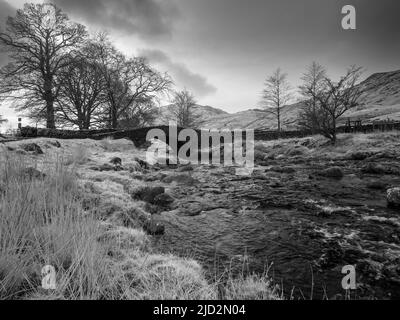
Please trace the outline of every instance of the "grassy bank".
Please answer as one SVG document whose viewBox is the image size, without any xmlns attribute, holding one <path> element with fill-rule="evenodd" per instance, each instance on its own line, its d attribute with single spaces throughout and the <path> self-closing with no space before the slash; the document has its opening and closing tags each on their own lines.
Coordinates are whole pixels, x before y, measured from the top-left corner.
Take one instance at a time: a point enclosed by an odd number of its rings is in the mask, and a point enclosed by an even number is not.
<svg viewBox="0 0 400 320">
<path fill-rule="evenodd" d="M 319 135 L 305 138 L 298 138 L 267 141 L 257 141 L 255 144 L 255 158 L 256 162 L 264 162 L 270 160 L 275 160 L 298 157 L 320 159 L 353 159 L 353 155 L 360 152 L 372 155 L 383 153 L 397 155 L 400 145 L 400 131 L 389 132 L 364 134 L 342 134 L 338 135 L 337 144 L 333 146 L 327 139 Z"/>
<path fill-rule="evenodd" d="M 221 289 L 221 284 L 207 282 L 202 268 L 196 261 L 157 253 L 152 250 L 149 236 L 140 228 L 130 227 L 116 221 L 100 219 L 97 205 L 89 205 L 76 170 L 76 161 L 54 157 L 47 162 L 42 159 L 40 164 L 29 157 L 2 149 L 0 155 L 0 299 L 215 299 L 219 298 L 234 299 L 279 299 L 278 294 L 272 288 L 268 277 L 244 277 L 237 279 L 231 279 L 223 285 L 223 296 L 218 294 Z M 42 288 L 42 268 L 48 264 L 56 269 L 56 290 L 46 290 Z M 77 152 L 82 162 L 81 152 Z"/>
</svg>

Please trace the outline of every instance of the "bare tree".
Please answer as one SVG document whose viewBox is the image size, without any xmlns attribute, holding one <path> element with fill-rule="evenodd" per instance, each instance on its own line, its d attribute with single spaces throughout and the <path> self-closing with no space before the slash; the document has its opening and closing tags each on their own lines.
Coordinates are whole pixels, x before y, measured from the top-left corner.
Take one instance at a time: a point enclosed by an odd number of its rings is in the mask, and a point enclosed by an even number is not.
<svg viewBox="0 0 400 320">
<path fill-rule="evenodd" d="M 314 133 L 318 132 L 319 122 L 320 124 L 319 114 L 316 112 L 318 107 L 318 102 L 316 97 L 322 93 L 326 88 L 325 77 L 326 79 L 326 69 L 321 65 L 316 62 L 312 62 L 312 63 L 307 69 L 306 73 L 304 73 L 301 79 L 303 83 L 299 88 L 301 94 L 305 100 L 303 103 L 304 104 L 299 114 L 298 123 L 301 128 L 309 130 Z"/>
<path fill-rule="evenodd" d="M 89 129 L 92 125 L 96 124 L 96 120 L 95 115 L 100 109 L 105 100 L 104 89 L 104 82 L 101 73 L 100 66 L 93 60 L 79 54 L 78 56 L 71 58 L 71 63 L 61 71 L 60 77 L 62 84 L 59 95 L 57 99 L 57 120 L 63 124 L 72 125 L 77 126 L 80 130 Z"/>
<path fill-rule="evenodd" d="M 98 39 L 94 41 L 92 47 L 95 51 L 101 66 L 102 77 L 105 83 L 107 110 L 107 120 L 111 128 L 117 128 L 119 119 L 125 113 L 138 101 L 153 99 L 157 100 L 159 96 L 168 93 L 172 85 L 172 81 L 168 74 L 163 74 L 152 68 L 148 63 L 146 59 L 139 57 L 127 58 L 111 44 L 105 35 L 100 35 Z"/>
<path fill-rule="evenodd" d="M 279 67 L 265 82 L 265 87 L 263 91 L 262 99 L 261 104 L 266 110 L 266 112 L 271 114 L 276 117 L 277 123 L 278 131 L 281 132 L 282 122 L 282 110 L 290 101 L 292 99 L 291 88 L 287 80 L 287 74 L 282 72 Z"/>
<path fill-rule="evenodd" d="M 55 121 L 54 102 L 58 96 L 60 88 L 58 76 L 60 70 L 66 67 L 70 60 L 69 53 L 78 47 L 87 34 L 84 26 L 71 22 L 65 13 L 53 4 L 47 3 L 44 4 L 25 4 L 23 9 L 17 11 L 16 16 L 8 18 L 5 31 L 0 32 L 0 44 L 9 54 L 11 62 L 0 70 L 0 94 L 3 99 L 10 99 L 18 102 L 21 110 L 28 109 L 34 113 L 42 114 L 45 109 L 47 128 L 55 128 Z"/>
<path fill-rule="evenodd" d="M 126 129 L 129 128 L 141 128 L 153 125 L 155 121 L 159 115 L 159 109 L 153 99 L 145 98 L 144 99 L 136 100 L 133 105 L 123 112 L 118 122 L 118 127 Z"/>
<path fill-rule="evenodd" d="M 202 121 L 201 115 L 197 114 L 195 110 L 196 105 L 196 101 L 192 93 L 191 93 L 185 89 L 185 90 L 175 93 L 171 110 L 173 120 L 176 120 L 177 126 L 185 128 L 197 128 L 201 125 Z"/>
<path fill-rule="evenodd" d="M 351 66 L 343 77 L 337 82 L 332 81 L 329 77 L 325 77 L 324 82 L 325 89 L 320 92 L 314 92 L 309 88 L 309 94 L 317 101 L 317 107 L 314 113 L 309 113 L 308 121 L 313 122 L 317 117 L 319 125 L 319 131 L 326 137 L 331 140 L 332 144 L 336 144 L 337 138 L 337 123 L 341 116 L 347 111 L 357 106 L 362 90 L 357 84 L 363 72 L 363 68 L 355 66 Z"/>
</svg>

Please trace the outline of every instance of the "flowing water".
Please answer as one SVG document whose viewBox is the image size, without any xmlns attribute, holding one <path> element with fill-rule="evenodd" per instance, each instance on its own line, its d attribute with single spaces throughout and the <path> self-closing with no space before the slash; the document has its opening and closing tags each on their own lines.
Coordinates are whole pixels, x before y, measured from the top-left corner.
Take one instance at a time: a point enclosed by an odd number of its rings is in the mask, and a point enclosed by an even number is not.
<svg viewBox="0 0 400 320">
<path fill-rule="evenodd" d="M 206 268 L 209 277 L 221 276 L 228 271 L 234 274 L 251 272 L 262 273 L 268 271 L 268 275 L 280 286 L 287 297 L 302 298 L 331 298 L 345 293 L 341 286 L 343 265 L 356 265 L 357 289 L 353 294 L 357 297 L 400 298 L 400 212 L 386 207 L 385 188 L 380 186 L 400 185 L 400 176 L 387 176 L 363 175 L 353 163 L 344 162 L 328 163 L 299 163 L 286 163 L 283 167 L 273 168 L 260 167 L 251 177 L 236 177 L 232 170 L 220 168 L 209 169 L 199 168 L 193 175 L 198 181 L 194 186 L 172 186 L 170 191 L 177 200 L 176 209 L 154 217 L 166 226 L 165 235 L 155 239 L 156 244 L 161 250 L 195 258 Z M 346 176 L 340 180 L 315 176 L 313 172 L 328 165 L 342 166 Z M 371 183 L 379 186 L 371 189 Z"/>
</svg>

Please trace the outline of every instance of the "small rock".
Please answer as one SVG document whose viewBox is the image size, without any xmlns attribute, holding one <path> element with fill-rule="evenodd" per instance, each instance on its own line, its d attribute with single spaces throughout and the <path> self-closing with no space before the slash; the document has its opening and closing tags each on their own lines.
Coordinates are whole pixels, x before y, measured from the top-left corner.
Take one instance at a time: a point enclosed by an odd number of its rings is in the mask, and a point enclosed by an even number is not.
<svg viewBox="0 0 400 320">
<path fill-rule="evenodd" d="M 110 162 L 112 164 L 116 166 L 121 166 L 122 164 L 122 159 L 118 157 L 115 157 L 111 159 Z"/>
<path fill-rule="evenodd" d="M 162 181 L 169 184 L 173 182 L 175 182 L 179 184 L 192 185 L 193 185 L 198 181 L 192 177 L 188 175 L 182 174 L 179 175 L 172 175 L 165 177 Z"/>
<path fill-rule="evenodd" d="M 342 169 L 338 167 L 330 167 L 332 168 L 328 168 L 320 172 L 319 175 L 330 178 L 334 178 L 339 179 L 343 178 L 344 175 Z"/>
<path fill-rule="evenodd" d="M 155 203 L 155 198 L 159 195 L 165 193 L 165 188 L 163 187 L 143 187 L 133 193 L 131 197 L 153 204 Z"/>
<path fill-rule="evenodd" d="M 386 169 L 383 165 L 376 163 L 371 162 L 362 167 L 361 171 L 366 174 L 385 174 L 387 171 L 387 167 Z"/>
<path fill-rule="evenodd" d="M 136 157 L 134 160 L 135 161 L 139 164 L 141 168 L 146 169 L 150 169 L 150 165 L 147 162 Z"/>
<path fill-rule="evenodd" d="M 143 226 L 143 228 L 147 234 L 152 235 L 163 235 L 165 232 L 165 226 L 161 224 L 154 221 L 150 221 Z"/>
<path fill-rule="evenodd" d="M 187 216 L 191 216 L 191 217 L 200 215 L 205 209 L 205 208 L 206 207 L 199 203 L 192 203 L 180 208 L 179 210 L 181 214 L 183 214 Z"/>
<path fill-rule="evenodd" d="M 145 176 L 138 174 L 133 174 L 130 176 L 133 180 L 134 179 L 141 181 L 144 181 L 145 177 Z"/>
<path fill-rule="evenodd" d="M 400 208 L 400 187 L 395 187 L 397 188 L 392 188 L 387 190 L 387 198 L 388 206 L 394 208 Z"/>
<path fill-rule="evenodd" d="M 100 172 L 101 171 L 114 171 L 114 166 L 113 166 L 109 164 L 104 164 L 102 165 L 98 168 Z"/>
<path fill-rule="evenodd" d="M 48 143 L 54 147 L 59 148 L 61 148 L 61 145 L 59 141 L 51 141 Z"/>
<path fill-rule="evenodd" d="M 121 220 L 123 226 L 127 227 L 128 228 L 136 228 L 140 227 L 144 228 L 144 226 L 150 223 L 151 219 L 149 215 L 141 209 L 137 208 L 132 208 L 130 209 L 122 212 L 118 214 L 117 219 L 117 220 Z"/>
<path fill-rule="evenodd" d="M 282 188 L 284 185 L 278 182 L 274 182 L 272 183 L 271 183 L 270 187 L 273 188 Z"/>
<path fill-rule="evenodd" d="M 158 174 L 149 175 L 144 177 L 143 180 L 147 182 L 149 182 L 160 181 L 164 179 L 167 175 L 163 173 L 156 173 Z"/>
<path fill-rule="evenodd" d="M 371 155 L 372 154 L 368 152 L 358 151 L 350 154 L 350 156 L 349 156 L 351 160 L 360 161 L 362 161 L 370 157 Z"/>
<path fill-rule="evenodd" d="M 379 152 L 371 156 L 371 159 L 397 159 L 398 157 L 398 155 L 393 151 L 381 151 L 383 152 Z"/>
<path fill-rule="evenodd" d="M 154 199 L 153 203 L 161 207 L 167 207 L 174 202 L 174 198 L 168 194 L 164 193 L 157 195 Z"/>
<path fill-rule="evenodd" d="M 388 186 L 387 183 L 382 182 L 378 181 L 373 181 L 369 183 L 368 182 L 367 187 L 368 189 L 379 190 L 385 190 L 387 187 Z"/>
<path fill-rule="evenodd" d="M 91 170 L 104 172 L 102 171 L 122 171 L 125 169 L 119 165 L 111 166 L 113 165 L 108 164 L 104 164 L 98 167 L 94 167 L 88 168 Z"/>
<path fill-rule="evenodd" d="M 307 139 L 305 140 L 301 142 L 300 141 L 300 145 L 306 147 L 310 147 L 312 145 L 313 141 L 311 139 Z"/>
<path fill-rule="evenodd" d="M 40 155 L 44 153 L 43 152 L 41 148 L 37 144 L 33 143 L 28 143 L 30 144 L 26 144 L 22 145 L 22 149 L 27 152 L 31 152 L 36 155 Z"/>
<path fill-rule="evenodd" d="M 297 171 L 292 167 L 285 167 L 275 166 L 277 167 L 273 167 L 269 170 L 271 171 L 275 171 L 274 172 L 290 174 L 290 173 L 294 173 Z"/>
<path fill-rule="evenodd" d="M 135 161 L 134 161 L 130 163 L 127 163 L 123 166 L 131 173 L 142 172 L 143 170 L 139 163 Z"/>
<path fill-rule="evenodd" d="M 162 207 L 148 203 L 146 203 L 144 207 L 145 211 L 148 213 L 152 215 L 156 215 L 161 213 L 163 211 Z"/>
<path fill-rule="evenodd" d="M 189 165 L 182 166 L 178 167 L 177 172 L 187 172 L 192 171 L 194 170 L 193 166 L 189 164 Z"/>
</svg>

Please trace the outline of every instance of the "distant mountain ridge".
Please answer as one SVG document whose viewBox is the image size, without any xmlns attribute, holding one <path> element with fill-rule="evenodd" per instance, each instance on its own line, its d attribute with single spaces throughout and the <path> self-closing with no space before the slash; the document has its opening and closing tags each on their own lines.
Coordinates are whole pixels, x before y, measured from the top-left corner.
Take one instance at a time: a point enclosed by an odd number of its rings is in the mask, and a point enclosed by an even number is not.
<svg viewBox="0 0 400 320">
<path fill-rule="evenodd" d="M 193 109 L 194 109 L 194 113 L 200 117 L 206 124 L 211 118 L 218 117 L 228 115 L 228 113 L 222 109 L 216 108 L 209 106 L 196 105 Z M 160 125 L 169 123 L 168 122 L 168 121 L 173 120 L 174 116 L 173 115 L 173 111 L 174 105 L 172 104 L 160 108 L 160 113 L 155 125 Z"/>
<path fill-rule="evenodd" d="M 375 73 L 359 84 L 364 93 L 360 96 L 360 105 L 356 108 L 347 112 L 343 117 L 343 122 L 347 118 L 364 120 L 364 122 L 379 121 L 388 119 L 398 121 L 400 121 L 400 70 L 388 72 Z M 262 110 L 258 109 L 252 109 L 230 114 L 220 109 L 209 106 L 205 106 L 197 105 L 195 113 L 202 115 L 203 122 L 202 128 L 217 129 L 276 129 L 276 120 L 273 115 L 269 114 Z M 302 101 L 288 106 L 283 109 L 282 117 L 285 129 L 295 129 L 297 116 L 302 106 Z M 161 114 L 163 118 L 171 114 L 171 110 L 172 106 L 161 107 Z M 165 124 L 165 120 L 161 120 L 159 124 Z"/>
</svg>

